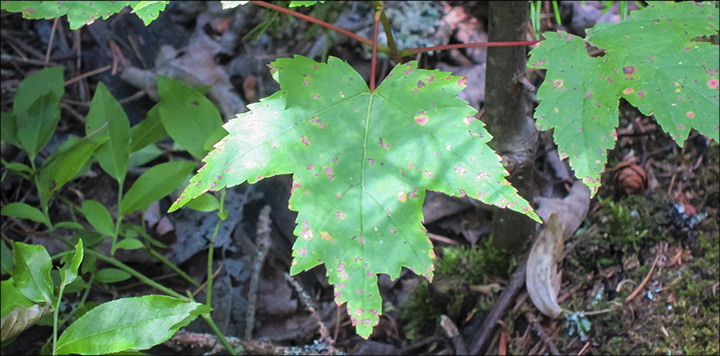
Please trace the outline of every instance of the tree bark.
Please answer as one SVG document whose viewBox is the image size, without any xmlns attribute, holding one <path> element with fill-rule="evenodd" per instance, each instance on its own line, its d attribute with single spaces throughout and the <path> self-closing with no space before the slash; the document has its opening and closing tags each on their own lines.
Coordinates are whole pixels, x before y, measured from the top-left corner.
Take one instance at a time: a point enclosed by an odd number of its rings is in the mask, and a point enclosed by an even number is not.
<svg viewBox="0 0 720 356">
<path fill-rule="evenodd" d="M 510 173 L 509 180 L 522 196 L 531 202 L 534 167 L 534 159 L 538 134 L 530 114 L 525 88 L 520 81 L 526 74 L 526 46 L 513 46 L 511 47 L 492 47 L 488 49 L 486 81 L 486 89 L 484 121 L 490 134 L 495 138 L 488 144 L 503 158 L 503 164 Z M 490 1 L 489 6 L 489 30 L 488 37 L 490 42 L 503 41 L 525 41 L 529 11 L 529 1 Z M 504 209 L 496 211 L 493 220 L 493 228 L 494 242 L 497 247 L 504 248 L 515 246 L 527 240 L 534 233 L 535 223 L 530 218 L 510 210 Z"/>
</svg>

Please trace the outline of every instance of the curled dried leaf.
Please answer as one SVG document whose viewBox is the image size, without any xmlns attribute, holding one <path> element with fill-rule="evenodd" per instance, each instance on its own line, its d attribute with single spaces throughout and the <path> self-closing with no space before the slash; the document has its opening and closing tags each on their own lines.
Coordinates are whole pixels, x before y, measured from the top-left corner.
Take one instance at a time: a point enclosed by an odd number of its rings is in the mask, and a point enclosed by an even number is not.
<svg viewBox="0 0 720 356">
<path fill-rule="evenodd" d="M 616 192 L 620 194 L 632 195 L 633 194 L 640 194 L 648 188 L 648 180 L 646 172 L 641 166 L 631 162 L 624 161 L 618 164 L 614 169 L 613 181 Z"/>
<path fill-rule="evenodd" d="M 26 308 L 17 308 L 1 319 L 1 331 L 0 340 L 7 340 L 17 335 L 31 326 L 44 316 L 52 312 L 52 309 L 46 304 L 36 304 Z"/>
<path fill-rule="evenodd" d="M 526 270 L 526 286 L 529 295 L 533 303 L 542 313 L 551 318 L 556 318 L 562 314 L 563 310 L 559 305 L 557 301 L 557 296 L 559 292 L 561 281 L 561 274 L 557 270 L 557 264 L 561 262 L 564 245 L 562 225 L 559 220 L 557 214 L 553 213 L 545 223 L 532 248 L 528 260 Z"/>
</svg>

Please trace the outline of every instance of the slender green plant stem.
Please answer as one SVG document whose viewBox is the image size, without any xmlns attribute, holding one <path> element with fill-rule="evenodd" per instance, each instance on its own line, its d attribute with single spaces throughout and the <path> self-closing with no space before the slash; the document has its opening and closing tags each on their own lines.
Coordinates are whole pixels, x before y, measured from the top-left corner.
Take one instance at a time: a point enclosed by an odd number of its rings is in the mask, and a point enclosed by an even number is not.
<svg viewBox="0 0 720 356">
<path fill-rule="evenodd" d="M 224 202 L 226 191 L 225 189 L 221 189 L 221 196 L 219 201 L 220 205 L 218 212 L 218 221 L 215 227 L 209 246 L 208 256 L 207 277 L 206 305 L 209 307 L 212 307 L 211 302 L 212 298 L 213 278 L 213 273 L 212 268 L 214 249 L 215 240 L 218 232 L 221 225 L 224 220 L 225 219 L 220 216 L 224 214 Z"/>
<path fill-rule="evenodd" d="M 123 219 L 123 215 L 121 215 L 120 210 L 123 194 L 123 189 L 124 181 L 125 175 L 117 179 L 118 183 L 118 199 L 117 204 L 118 214 L 114 233 L 112 237 L 111 256 L 114 256 L 116 249 L 116 245 L 120 230 L 121 223 Z M 142 219 L 144 220 L 144 216 Z"/>
<path fill-rule="evenodd" d="M 205 319 L 208 324 L 218 337 L 220 342 L 226 349 L 231 355 L 238 355 L 234 348 L 230 344 L 219 329 L 210 315 L 210 313 L 204 313 L 200 315 Z"/>
<path fill-rule="evenodd" d="M 146 284 L 155 288 L 171 296 L 175 297 L 179 299 L 185 300 L 188 298 L 162 285 L 143 275 L 132 268 L 113 258 L 107 257 L 102 254 L 95 251 L 91 249 L 85 249 L 85 253 L 86 253 L 113 265 L 137 278 Z"/>
<path fill-rule="evenodd" d="M 85 301 L 86 301 L 92 286 L 93 280 L 94 282 L 94 277 L 95 273 L 93 272 L 90 276 L 90 277 L 87 283 L 84 293 L 76 307 L 74 308 L 72 312 L 68 313 L 59 323 L 59 327 L 62 327 L 70 318 L 77 310 L 80 306 L 84 305 Z"/>
<path fill-rule="evenodd" d="M 383 26 L 383 29 L 386 35 L 387 41 L 390 51 L 389 55 L 395 63 L 402 63 L 402 58 L 393 37 L 391 24 L 388 19 L 384 10 L 384 6 L 382 5 L 382 1 L 375 1 L 376 6 L 380 5 L 380 20 Z"/>
<path fill-rule="evenodd" d="M 57 355 L 57 345 L 56 347 L 57 342 L 58 320 L 59 314 L 60 304 L 62 300 L 62 296 L 64 291 L 65 285 L 64 283 L 60 283 L 56 304 L 54 309 L 53 318 L 53 334 L 52 351 L 52 355 Z"/>
<path fill-rule="evenodd" d="M 372 52 L 371 66 L 370 79 L 370 83 L 369 88 L 372 93 L 375 89 L 375 83 L 377 59 L 378 39 L 379 26 L 383 5 L 382 1 L 376 1 L 376 9 L 374 17 L 373 33 Z"/>
<path fill-rule="evenodd" d="M 154 257 L 166 265 L 174 271 L 184 279 L 190 283 L 195 287 L 197 287 L 201 284 L 195 280 L 176 265 L 170 261 L 165 257 L 156 251 L 146 244 L 146 250 Z"/>
<path fill-rule="evenodd" d="M 214 251 L 214 246 L 216 237 L 223 220 L 219 219 L 215 227 L 209 246 L 208 256 L 207 277 L 206 305 L 211 306 L 212 295 L 213 281 L 213 272 L 212 268 Z"/>
<path fill-rule="evenodd" d="M 40 197 L 40 192 L 39 188 L 40 186 L 38 170 L 35 164 L 34 159 L 36 157 L 31 157 L 30 161 L 32 172 L 33 181 L 35 185 L 36 189 L 38 193 L 38 197 Z M 45 220 L 45 224 L 51 232 L 53 228 L 49 215 L 49 211 L 48 207 L 47 202 L 42 202 L 42 210 Z"/>
<path fill-rule="evenodd" d="M 553 8 L 555 17 L 558 25 L 562 25 L 562 22 L 561 17 L 559 12 L 558 3 L 556 0 L 553 0 L 552 3 Z"/>
</svg>

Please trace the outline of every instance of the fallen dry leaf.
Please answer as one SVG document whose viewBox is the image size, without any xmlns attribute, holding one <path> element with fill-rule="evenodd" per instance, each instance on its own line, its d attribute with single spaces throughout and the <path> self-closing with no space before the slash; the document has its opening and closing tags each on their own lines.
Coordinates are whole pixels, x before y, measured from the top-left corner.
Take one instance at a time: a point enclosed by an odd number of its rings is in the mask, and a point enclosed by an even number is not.
<svg viewBox="0 0 720 356">
<path fill-rule="evenodd" d="M 568 195 L 564 199 L 539 197 L 535 198 L 535 203 L 539 204 L 538 208 L 534 211 L 547 223 L 552 213 L 556 213 L 563 231 L 562 235 L 565 241 L 572 236 L 575 231 L 580 227 L 588 212 L 590 201 L 590 191 L 588 187 L 579 180 L 576 180 L 573 185 Z"/>
<path fill-rule="evenodd" d="M 545 223 L 534 244 L 529 255 L 526 270 L 526 286 L 529 295 L 534 304 L 542 313 L 551 318 L 556 318 L 562 314 L 563 310 L 559 305 L 557 301 L 557 296 L 559 292 L 561 281 L 561 274 L 557 270 L 557 264 L 561 261 L 564 247 L 563 236 L 563 229 L 558 217 L 554 212 Z"/>
</svg>

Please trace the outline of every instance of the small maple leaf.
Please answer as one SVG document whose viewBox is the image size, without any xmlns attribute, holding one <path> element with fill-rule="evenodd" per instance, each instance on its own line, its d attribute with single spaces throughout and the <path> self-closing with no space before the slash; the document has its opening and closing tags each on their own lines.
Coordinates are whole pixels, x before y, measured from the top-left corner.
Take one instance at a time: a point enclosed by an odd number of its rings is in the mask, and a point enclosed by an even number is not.
<svg viewBox="0 0 720 356">
<path fill-rule="evenodd" d="M 505 179 L 507 174 L 498 155 L 486 145 L 491 138 L 481 123 L 472 117 L 477 112 L 456 94 L 465 87 L 465 78 L 434 70 L 418 70 L 416 62 L 398 65 L 374 92 L 370 91 L 360 75 L 346 63 L 332 56 L 326 64 L 297 56 L 277 60 L 270 65 L 281 90 L 251 106 L 250 111 L 239 115 L 224 126 L 229 133 L 204 160 L 206 164 L 197 174 L 169 211 L 175 210 L 205 192 L 281 174 L 294 174 L 289 207 L 298 213 L 291 274 L 298 273 L 324 263 L 338 304 L 348 302 L 348 313 L 359 335 L 368 338 L 382 311 L 382 302 L 377 283 L 377 273 L 385 273 L 397 279 L 403 266 L 432 280 L 434 251 L 422 223 L 422 206 L 427 189 L 457 196 L 469 196 L 500 207 L 512 209 L 540 221 L 530 206 Z"/>
<path fill-rule="evenodd" d="M 600 186 L 600 176 L 604 169 L 607 159 L 606 151 L 614 147 L 617 137 L 619 99 L 624 98 L 646 115 L 654 115 L 661 126 L 682 147 L 691 129 L 717 140 L 720 136 L 720 100 L 718 84 L 720 53 L 717 46 L 709 42 L 697 41 L 696 37 L 718 35 L 717 9 L 713 3 L 670 3 L 654 2 L 644 9 L 632 12 L 631 19 L 618 23 L 599 23 L 589 30 L 586 40 L 562 31 L 544 34 L 545 39 L 532 52 L 527 66 L 547 69 L 546 77 L 537 94 L 540 103 L 535 112 L 536 123 L 544 129 L 555 128 L 553 136 L 562 157 L 567 157 L 575 173 L 595 194 Z M 590 57 L 585 48 L 587 43 L 606 50 L 603 57 Z"/>
</svg>

